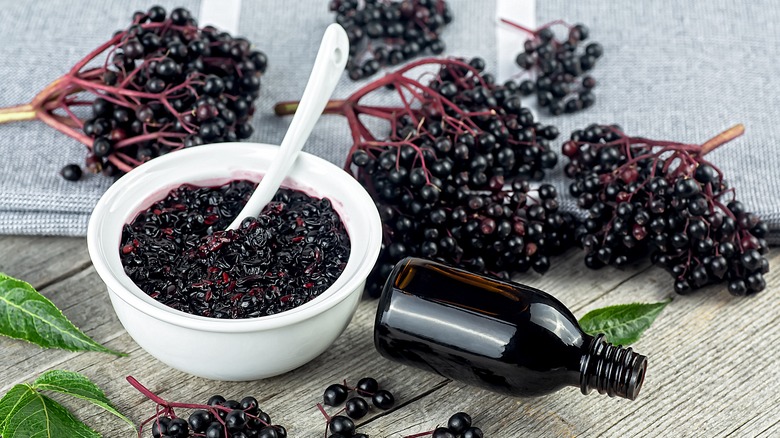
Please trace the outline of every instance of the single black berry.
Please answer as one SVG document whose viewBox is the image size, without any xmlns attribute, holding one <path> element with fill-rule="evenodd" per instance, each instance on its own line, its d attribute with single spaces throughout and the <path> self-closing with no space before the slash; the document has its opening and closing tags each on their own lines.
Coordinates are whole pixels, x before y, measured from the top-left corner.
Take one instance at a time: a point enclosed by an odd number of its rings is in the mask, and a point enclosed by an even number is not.
<svg viewBox="0 0 780 438">
<path fill-rule="evenodd" d="M 323 404 L 330 406 L 337 406 L 342 404 L 347 398 L 349 392 L 348 388 L 343 385 L 339 384 L 332 384 L 325 389 L 323 396 Z"/>
<path fill-rule="evenodd" d="M 378 390 L 372 397 L 372 403 L 378 408 L 385 410 L 389 409 L 393 406 L 395 402 L 395 398 L 389 391 L 385 390 Z"/>
<path fill-rule="evenodd" d="M 329 428 L 332 433 L 341 434 L 347 436 L 352 436 L 355 431 L 355 425 L 353 421 L 349 418 L 345 416 L 338 415 L 330 418 Z"/>
<path fill-rule="evenodd" d="M 447 427 L 455 434 L 460 434 L 470 427 L 472 423 L 472 419 L 467 413 L 463 412 L 458 412 L 449 418 Z"/>
<path fill-rule="evenodd" d="M 205 410 L 196 410 L 191 413 L 188 419 L 189 426 L 193 431 L 198 433 L 205 432 L 206 428 L 214 421 L 213 415 L 209 412 Z"/>
<path fill-rule="evenodd" d="M 63 178 L 69 181 L 76 181 L 80 179 L 82 175 L 82 171 L 80 167 L 76 164 L 68 164 L 61 169 L 60 173 Z"/>
<path fill-rule="evenodd" d="M 368 413 L 369 409 L 369 405 L 363 398 L 359 397 L 354 397 L 346 401 L 345 408 L 345 412 L 350 418 L 355 419 L 359 419 L 363 417 Z"/>
<path fill-rule="evenodd" d="M 375 378 L 368 377 L 364 377 L 359 380 L 357 384 L 357 390 L 358 394 L 365 396 L 371 396 L 378 391 L 379 387 L 378 383 Z M 403 256 L 399 254 L 401 257 Z"/>
</svg>

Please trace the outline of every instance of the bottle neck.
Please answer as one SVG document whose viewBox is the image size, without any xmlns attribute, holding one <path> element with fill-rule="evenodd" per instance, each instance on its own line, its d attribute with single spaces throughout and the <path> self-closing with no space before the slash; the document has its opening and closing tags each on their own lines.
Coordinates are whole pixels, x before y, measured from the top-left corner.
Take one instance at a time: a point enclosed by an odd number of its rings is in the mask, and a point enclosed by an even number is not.
<svg viewBox="0 0 780 438">
<path fill-rule="evenodd" d="M 615 346 L 607 342 L 603 334 L 598 334 L 591 342 L 587 352 L 582 357 L 580 365 L 580 387 L 583 394 L 588 394 L 592 389 L 596 389 L 600 394 L 606 394 L 612 397 L 616 396 L 633 400 L 637 397 L 643 383 L 647 366 L 647 357 L 634 352 L 630 347 Z"/>
</svg>

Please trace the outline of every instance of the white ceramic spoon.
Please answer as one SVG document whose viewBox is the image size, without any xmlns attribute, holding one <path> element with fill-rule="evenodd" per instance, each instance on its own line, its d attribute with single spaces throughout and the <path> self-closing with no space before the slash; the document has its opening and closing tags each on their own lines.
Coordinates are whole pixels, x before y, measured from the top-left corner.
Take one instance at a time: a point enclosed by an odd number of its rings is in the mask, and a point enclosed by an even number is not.
<svg viewBox="0 0 780 438">
<path fill-rule="evenodd" d="M 345 31 L 339 24 L 331 24 L 326 30 L 316 57 L 312 71 L 300 102 L 274 161 L 245 206 L 227 229 L 237 229 L 245 218 L 257 216 L 273 197 L 292 166 L 331 96 L 345 68 L 349 52 L 349 41 Z"/>
</svg>

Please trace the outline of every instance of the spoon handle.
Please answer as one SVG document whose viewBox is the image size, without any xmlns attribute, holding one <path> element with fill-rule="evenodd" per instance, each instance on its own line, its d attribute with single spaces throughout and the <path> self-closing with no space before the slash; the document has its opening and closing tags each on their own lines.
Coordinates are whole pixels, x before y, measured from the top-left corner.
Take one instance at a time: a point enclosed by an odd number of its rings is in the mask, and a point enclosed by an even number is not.
<svg viewBox="0 0 780 438">
<path fill-rule="evenodd" d="M 316 57 L 312 71 L 295 114 L 272 164 L 245 206 L 227 229 L 237 229 L 245 218 L 257 216 L 273 197 L 291 168 L 333 92 L 344 70 L 349 54 L 349 42 L 345 31 L 339 24 L 331 24 L 326 30 Z"/>
</svg>

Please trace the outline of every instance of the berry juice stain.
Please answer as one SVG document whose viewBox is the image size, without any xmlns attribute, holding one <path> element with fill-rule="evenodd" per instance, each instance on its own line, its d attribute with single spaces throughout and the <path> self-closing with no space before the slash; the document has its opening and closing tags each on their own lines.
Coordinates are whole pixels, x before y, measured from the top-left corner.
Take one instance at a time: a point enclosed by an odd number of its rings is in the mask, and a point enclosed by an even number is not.
<svg viewBox="0 0 780 438">
<path fill-rule="evenodd" d="M 350 251 L 349 237 L 341 219 L 327 198 L 315 198 L 295 189 L 281 188 L 259 216 L 244 221 L 238 230 L 225 230 L 248 200 L 257 184 L 247 180 L 235 180 L 220 186 L 202 187 L 186 184 L 170 191 L 165 198 L 140 212 L 132 222 L 124 226 L 119 251 L 126 274 L 149 296 L 172 308 L 196 315 L 218 318 L 247 318 L 275 314 L 301 305 L 317 297 L 335 282 L 346 266 Z"/>
</svg>

